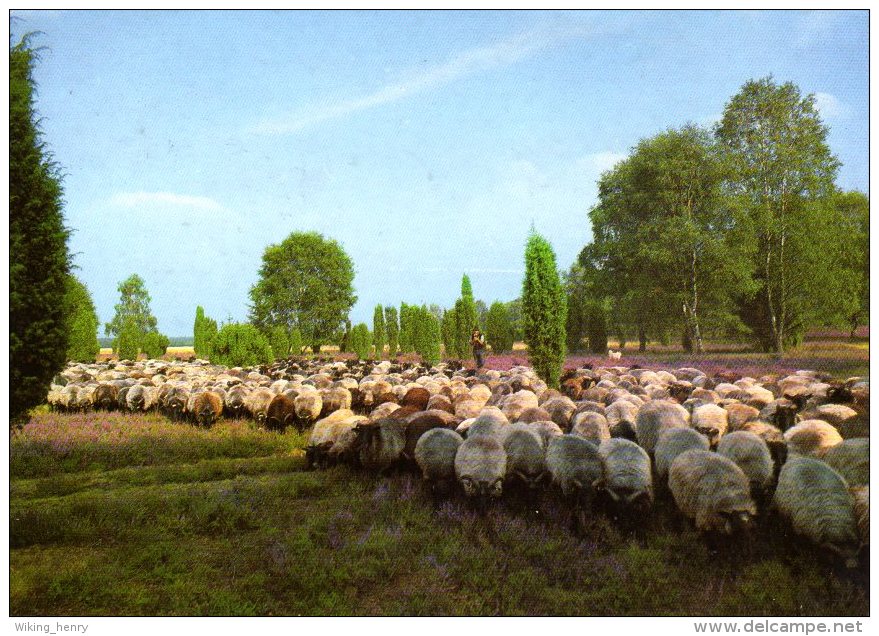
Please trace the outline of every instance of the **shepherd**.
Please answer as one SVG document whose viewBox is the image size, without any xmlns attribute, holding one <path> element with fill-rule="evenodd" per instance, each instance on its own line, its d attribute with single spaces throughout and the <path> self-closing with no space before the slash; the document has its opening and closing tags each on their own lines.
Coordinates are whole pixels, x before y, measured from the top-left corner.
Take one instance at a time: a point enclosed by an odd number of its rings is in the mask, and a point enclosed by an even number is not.
<svg viewBox="0 0 879 636">
<path fill-rule="evenodd" d="M 473 331 L 471 337 L 470 344 L 473 350 L 473 354 L 476 362 L 476 368 L 479 369 L 484 367 L 484 354 L 486 346 L 484 337 L 479 330 L 477 326 Z"/>
</svg>

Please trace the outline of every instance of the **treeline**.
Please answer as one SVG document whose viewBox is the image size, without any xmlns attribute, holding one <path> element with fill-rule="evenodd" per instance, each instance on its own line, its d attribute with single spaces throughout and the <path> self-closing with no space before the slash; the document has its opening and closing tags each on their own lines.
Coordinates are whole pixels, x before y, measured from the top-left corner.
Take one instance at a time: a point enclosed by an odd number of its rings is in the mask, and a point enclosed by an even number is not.
<svg viewBox="0 0 879 636">
<path fill-rule="evenodd" d="M 598 203 L 588 212 L 594 237 L 565 275 L 569 306 L 567 329 L 569 347 L 605 351 L 609 332 L 623 343 L 637 339 L 642 351 L 649 340 L 668 341 L 679 338 L 685 351 L 701 353 L 705 338 L 751 339 L 762 351 L 781 352 L 800 343 L 808 328 L 846 325 L 852 332 L 867 320 L 869 304 L 869 200 L 860 192 L 841 192 L 834 184 L 840 163 L 826 144 L 828 128 L 822 123 L 812 95 L 803 97 L 795 84 L 776 84 L 771 77 L 747 82 L 726 106 L 721 121 L 710 131 L 691 124 L 642 140 L 626 159 L 600 177 Z"/>
</svg>

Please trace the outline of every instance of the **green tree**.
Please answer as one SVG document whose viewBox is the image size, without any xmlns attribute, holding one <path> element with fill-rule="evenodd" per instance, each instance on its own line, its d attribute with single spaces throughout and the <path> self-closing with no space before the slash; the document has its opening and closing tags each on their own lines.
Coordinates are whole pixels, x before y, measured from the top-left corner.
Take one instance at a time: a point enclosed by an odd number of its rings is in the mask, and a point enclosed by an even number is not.
<svg viewBox="0 0 879 636">
<path fill-rule="evenodd" d="M 490 307 L 487 312 L 485 318 L 486 341 L 495 353 L 499 353 L 512 350 L 514 342 L 512 326 L 510 321 L 506 303 L 495 301 Z"/>
<path fill-rule="evenodd" d="M 221 365 L 229 367 L 242 367 L 269 364 L 275 359 L 267 338 L 252 324 L 230 323 L 222 326 L 212 341 L 210 363 Z"/>
<path fill-rule="evenodd" d="M 716 134 L 732 170 L 726 186 L 746 214 L 755 241 L 754 266 L 757 290 L 742 306 L 742 318 L 750 326 L 763 349 L 782 353 L 785 347 L 800 340 L 807 327 L 820 317 L 821 309 L 827 298 L 819 280 L 803 273 L 808 260 L 828 260 L 823 252 L 828 244 L 833 244 L 836 228 L 825 222 L 828 206 L 819 204 L 834 193 L 834 180 L 840 163 L 827 146 L 828 128 L 821 122 L 812 94 L 804 97 L 793 83 L 776 84 L 771 77 L 748 81 L 726 106 Z"/>
<path fill-rule="evenodd" d="M 525 257 L 525 274 L 522 297 L 525 341 L 528 347 L 529 360 L 536 373 L 550 388 L 558 388 L 561 370 L 566 354 L 565 344 L 566 336 L 565 329 L 567 309 L 565 293 L 556 266 L 555 255 L 549 243 L 541 236 L 532 230 L 526 246 Z"/>
<path fill-rule="evenodd" d="M 622 341 L 624 331 L 637 331 L 643 346 L 648 331 L 665 329 L 677 325 L 688 351 L 691 346 L 698 354 L 703 351 L 704 316 L 734 313 L 734 299 L 748 291 L 750 282 L 750 255 L 747 250 L 749 244 L 738 231 L 736 211 L 724 194 L 725 166 L 708 132 L 694 126 L 686 126 L 679 130 L 670 130 L 640 142 L 630 157 L 603 176 L 599 191 L 599 203 L 590 214 L 593 224 L 595 253 L 602 256 L 612 297 L 621 319 L 617 326 Z M 585 307 L 579 307 L 576 313 L 583 314 Z"/>
<path fill-rule="evenodd" d="M 514 342 L 520 342 L 524 340 L 523 321 L 522 306 L 521 297 L 507 303 L 506 304 L 508 313 L 513 332 Z"/>
<path fill-rule="evenodd" d="M 829 203 L 833 207 L 829 212 L 836 227 L 835 236 L 838 240 L 838 247 L 827 250 L 835 261 L 829 268 L 834 274 L 831 284 L 831 304 L 827 306 L 828 313 L 833 316 L 832 324 L 844 325 L 850 329 L 850 337 L 854 339 L 857 326 L 868 323 L 869 311 L 869 200 L 865 194 L 855 191 L 836 194 Z"/>
<path fill-rule="evenodd" d="M 387 340 L 388 344 L 389 358 L 393 359 L 397 354 L 399 343 L 399 327 L 397 309 L 393 306 L 385 307 L 385 324 L 387 332 Z"/>
<path fill-rule="evenodd" d="M 68 279 L 68 284 L 65 301 L 69 323 L 69 342 L 67 352 L 67 360 L 79 362 L 94 362 L 101 348 L 97 338 L 99 322 L 92 299 L 85 285 L 71 274 Z"/>
<path fill-rule="evenodd" d="M 210 350 L 210 340 L 217 331 L 217 326 L 216 322 L 205 315 L 204 310 L 201 306 L 197 306 L 194 327 L 194 334 L 193 347 L 196 357 L 203 359 L 209 358 Z"/>
<path fill-rule="evenodd" d="M 441 359 L 441 346 L 440 323 L 435 314 L 426 307 L 411 306 L 409 309 L 412 328 L 413 347 L 426 364 L 436 364 Z"/>
<path fill-rule="evenodd" d="M 210 359 L 212 344 L 218 332 L 218 325 L 216 321 L 208 317 L 205 317 L 201 329 L 201 334 L 203 350 L 201 354 L 196 354 L 199 359 Z"/>
<path fill-rule="evenodd" d="M 359 359 L 368 359 L 371 347 L 371 338 L 368 326 L 364 323 L 359 323 L 352 328 L 350 338 L 350 346 L 352 351 L 356 354 Z"/>
<path fill-rule="evenodd" d="M 250 290 L 250 321 L 261 329 L 281 325 L 289 331 L 299 329 L 304 341 L 311 345 L 315 353 L 319 352 L 321 344 L 331 342 L 334 335 L 338 333 L 356 300 L 353 285 L 354 272 L 352 261 L 338 243 L 315 232 L 305 233 L 293 232 L 279 245 L 270 245 L 264 252 L 258 281 Z"/>
<path fill-rule="evenodd" d="M 28 410 L 44 401 L 53 375 L 63 368 L 68 349 L 70 322 L 67 318 L 64 300 L 67 288 L 70 265 L 67 243 L 69 232 L 63 224 L 61 173 L 42 138 L 34 105 L 33 70 L 37 55 L 26 36 L 10 50 L 9 117 L 9 186 L 10 378 L 10 422 L 15 426 L 25 418 Z"/>
<path fill-rule="evenodd" d="M 464 274 L 462 277 L 461 290 L 461 296 L 455 304 L 456 331 L 455 329 L 456 349 L 460 357 L 468 357 L 470 350 L 469 343 L 473 329 L 479 326 L 475 302 L 473 294 L 471 282 L 468 275 Z"/>
<path fill-rule="evenodd" d="M 386 333 L 383 307 L 380 304 L 375 307 L 373 319 L 373 344 L 375 351 L 375 355 L 376 359 L 382 359 L 384 352 Z"/>
<path fill-rule="evenodd" d="M 120 302 L 115 305 L 115 314 L 111 322 L 105 324 L 105 336 L 118 336 L 124 324 L 130 319 L 141 335 L 157 330 L 157 319 L 152 315 L 150 307 L 151 299 L 146 289 L 144 281 L 137 274 L 133 274 L 119 284 Z"/>
</svg>

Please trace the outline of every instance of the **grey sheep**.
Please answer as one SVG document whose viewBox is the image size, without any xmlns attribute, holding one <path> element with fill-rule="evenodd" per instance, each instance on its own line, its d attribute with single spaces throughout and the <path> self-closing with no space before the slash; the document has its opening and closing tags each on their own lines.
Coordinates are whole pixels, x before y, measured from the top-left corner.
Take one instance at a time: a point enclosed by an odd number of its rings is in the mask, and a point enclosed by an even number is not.
<svg viewBox="0 0 879 636">
<path fill-rule="evenodd" d="M 671 465 L 669 473 L 669 487 L 678 507 L 685 516 L 694 520 L 698 530 L 711 535 L 736 535 L 749 533 L 753 527 L 753 520 L 757 513 L 757 508 L 750 495 L 750 486 L 747 476 L 732 460 L 709 451 L 701 450 L 689 450 L 678 455 Z"/>
<path fill-rule="evenodd" d="M 527 490 L 534 491 L 540 484 L 546 475 L 546 466 L 544 444 L 541 437 L 531 424 L 523 423 L 516 423 L 505 428 L 503 432 L 503 444 L 507 457 L 507 480 L 520 482 Z"/>
<path fill-rule="evenodd" d="M 811 457 L 797 456 L 788 460 L 781 470 L 773 502 L 779 514 L 791 524 L 795 532 L 843 560 L 846 566 L 852 568 L 857 566 L 857 555 L 860 543 L 852 496 L 843 477 L 826 463 Z"/>
<path fill-rule="evenodd" d="M 710 444 L 708 438 L 692 428 L 675 427 L 665 430 L 659 437 L 654 454 L 654 464 L 657 475 L 663 482 L 667 481 L 668 473 L 675 458 L 682 453 L 689 450 L 709 450 Z"/>
<path fill-rule="evenodd" d="M 434 497 L 434 504 L 438 503 L 438 497 L 451 493 L 451 488 L 455 481 L 455 461 L 458 450 L 464 440 L 461 436 L 454 431 L 444 428 L 435 428 L 426 432 L 419 438 L 414 450 L 415 460 Z"/>
<path fill-rule="evenodd" d="M 653 454 L 657 442 L 661 433 L 671 428 L 688 426 L 689 414 L 679 403 L 662 400 L 648 402 L 640 409 L 636 421 L 636 435 L 637 441 L 649 454 Z"/>
<path fill-rule="evenodd" d="M 850 487 L 865 486 L 869 485 L 869 461 L 870 457 L 869 438 L 853 438 L 845 440 L 829 449 L 824 455 L 822 459 L 843 476 Z"/>
<path fill-rule="evenodd" d="M 563 496 L 572 507 L 572 528 L 577 535 L 586 530 L 586 514 L 592 507 L 595 495 L 595 484 L 603 475 L 603 464 L 596 444 L 575 435 L 567 434 L 551 439 L 547 448 L 546 457 L 547 468 L 552 476 L 552 482 L 560 489 Z"/>
<path fill-rule="evenodd" d="M 502 444 L 496 437 L 488 435 L 477 435 L 468 438 L 459 446 L 455 459 L 455 475 L 469 500 L 474 502 L 479 512 L 484 513 L 490 500 L 502 496 L 504 480 L 506 476 L 507 456 Z"/>
<path fill-rule="evenodd" d="M 598 448 L 603 465 L 603 476 L 596 485 L 598 489 L 606 492 L 617 515 L 631 520 L 648 512 L 653 502 L 653 486 L 650 459 L 645 450 L 635 443 L 624 439 L 616 438 L 602 441 Z"/>
<path fill-rule="evenodd" d="M 721 439 L 717 449 L 718 454 L 729 458 L 739 466 L 748 478 L 751 485 L 751 493 L 756 502 L 762 503 L 772 484 L 774 476 L 774 465 L 769 448 L 760 436 L 748 431 L 736 431 L 726 435 Z"/>
<path fill-rule="evenodd" d="M 745 404 L 733 403 L 724 407 L 728 414 L 728 431 L 731 432 L 741 430 L 742 426 L 748 422 L 759 418 L 760 411 L 754 407 Z"/>
<path fill-rule="evenodd" d="M 859 536 L 862 546 L 869 546 L 869 485 L 852 487 L 849 489 L 854 501 L 854 510 L 856 518 Z"/>
</svg>

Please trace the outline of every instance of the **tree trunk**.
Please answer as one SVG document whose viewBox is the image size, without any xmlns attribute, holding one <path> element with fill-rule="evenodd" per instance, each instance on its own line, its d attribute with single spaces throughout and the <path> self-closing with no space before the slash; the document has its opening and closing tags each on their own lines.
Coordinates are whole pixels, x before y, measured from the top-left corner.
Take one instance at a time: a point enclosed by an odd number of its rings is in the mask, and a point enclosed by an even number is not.
<svg viewBox="0 0 879 636">
<path fill-rule="evenodd" d="M 639 326 L 639 352 L 646 352 L 647 346 L 647 337 L 646 332 L 643 326 Z"/>
<path fill-rule="evenodd" d="M 314 354 L 318 354 L 320 353 L 321 345 L 319 344 L 312 344 L 311 346 Z"/>
</svg>

